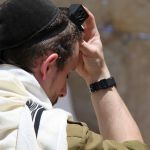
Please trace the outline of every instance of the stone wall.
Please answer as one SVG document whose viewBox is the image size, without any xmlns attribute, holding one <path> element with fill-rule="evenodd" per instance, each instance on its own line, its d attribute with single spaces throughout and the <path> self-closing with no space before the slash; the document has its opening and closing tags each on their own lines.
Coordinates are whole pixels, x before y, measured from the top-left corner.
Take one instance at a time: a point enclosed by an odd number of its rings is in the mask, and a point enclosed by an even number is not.
<svg viewBox="0 0 150 150">
<path fill-rule="evenodd" d="M 91 0 L 55 0 L 56 3 L 62 6 L 68 6 L 72 3 L 82 3 L 86 6 L 92 11 L 96 18 L 97 24 L 99 28 L 104 47 L 104 51 L 107 63 L 113 76 L 114 76 L 117 81 L 118 89 L 120 93 L 128 107 L 138 124 L 140 128 L 145 141 L 150 147 L 150 131 L 149 133 L 150 119 L 149 115 L 150 113 L 150 49 L 150 22 L 149 18 L 150 10 L 150 0 Z M 70 79 L 70 83 L 74 108 L 78 119 L 87 122 L 92 129 L 98 132 L 98 128 L 95 115 L 93 111 L 92 105 L 90 101 L 89 94 L 88 90 L 83 80 L 78 77 L 74 72 Z"/>
</svg>

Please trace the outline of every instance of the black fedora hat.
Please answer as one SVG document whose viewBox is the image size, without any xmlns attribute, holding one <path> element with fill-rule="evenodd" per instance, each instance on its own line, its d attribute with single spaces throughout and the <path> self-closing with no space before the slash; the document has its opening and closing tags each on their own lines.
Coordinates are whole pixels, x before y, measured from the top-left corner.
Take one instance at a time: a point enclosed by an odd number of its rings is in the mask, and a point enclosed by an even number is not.
<svg viewBox="0 0 150 150">
<path fill-rule="evenodd" d="M 52 23 L 57 16 L 59 12 L 59 8 L 54 5 L 50 0 L 2 0 L 4 1 L 0 6 L 0 51 L 3 50 L 16 47 L 20 45 L 29 39 L 30 39 L 35 36 L 42 30 Z"/>
</svg>

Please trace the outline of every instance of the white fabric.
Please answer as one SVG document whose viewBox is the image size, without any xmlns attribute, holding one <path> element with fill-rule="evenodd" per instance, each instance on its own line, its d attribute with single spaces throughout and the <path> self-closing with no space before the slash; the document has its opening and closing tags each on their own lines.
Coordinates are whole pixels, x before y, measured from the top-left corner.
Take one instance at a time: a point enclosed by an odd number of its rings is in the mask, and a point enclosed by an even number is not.
<svg viewBox="0 0 150 150">
<path fill-rule="evenodd" d="M 52 104 L 51 104 L 49 99 L 33 75 L 17 67 L 10 65 L 0 65 L 0 150 L 58 150 L 67 150 L 67 137 L 66 132 L 67 120 L 70 115 L 69 113 L 64 111 L 60 109 L 52 108 Z M 27 106 L 25 105 L 27 100 L 31 100 L 41 105 L 46 108 L 42 115 L 39 128 L 37 139 L 36 139 L 30 112 Z"/>
</svg>

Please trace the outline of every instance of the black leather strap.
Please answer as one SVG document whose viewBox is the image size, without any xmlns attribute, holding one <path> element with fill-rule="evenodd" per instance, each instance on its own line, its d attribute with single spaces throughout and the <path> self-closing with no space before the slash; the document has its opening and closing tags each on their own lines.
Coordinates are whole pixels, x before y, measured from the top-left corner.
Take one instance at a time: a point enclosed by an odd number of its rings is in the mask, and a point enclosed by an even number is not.
<svg viewBox="0 0 150 150">
<path fill-rule="evenodd" d="M 111 77 L 107 79 L 103 79 L 97 82 L 90 84 L 90 90 L 91 92 L 95 92 L 101 89 L 106 89 L 111 87 L 116 86 L 116 83 L 114 78 L 112 77 Z"/>
</svg>

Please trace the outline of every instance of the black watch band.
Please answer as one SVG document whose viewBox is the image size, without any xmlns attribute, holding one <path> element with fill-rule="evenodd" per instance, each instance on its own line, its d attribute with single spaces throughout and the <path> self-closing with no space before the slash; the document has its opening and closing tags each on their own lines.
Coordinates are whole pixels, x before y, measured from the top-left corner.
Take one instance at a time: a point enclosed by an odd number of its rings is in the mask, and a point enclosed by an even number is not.
<svg viewBox="0 0 150 150">
<path fill-rule="evenodd" d="M 97 82 L 90 84 L 90 90 L 91 92 L 95 92 L 101 89 L 106 89 L 111 87 L 116 86 L 116 83 L 114 78 L 112 77 L 111 77 L 107 79 L 103 79 Z"/>
</svg>

